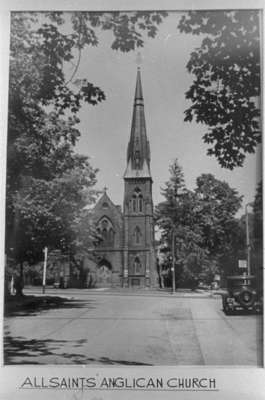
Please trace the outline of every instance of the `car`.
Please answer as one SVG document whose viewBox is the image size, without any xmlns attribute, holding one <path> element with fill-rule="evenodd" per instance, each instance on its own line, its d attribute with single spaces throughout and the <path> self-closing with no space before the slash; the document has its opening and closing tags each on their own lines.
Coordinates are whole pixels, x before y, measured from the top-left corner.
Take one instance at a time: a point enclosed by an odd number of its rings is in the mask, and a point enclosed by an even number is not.
<svg viewBox="0 0 265 400">
<path fill-rule="evenodd" d="M 262 312 L 262 298 L 261 293 L 257 289 L 255 283 L 256 278 L 252 275 L 245 275 L 227 276 L 227 290 L 222 294 L 222 298 L 223 310 L 227 315 L 239 310 L 260 313 Z"/>
</svg>

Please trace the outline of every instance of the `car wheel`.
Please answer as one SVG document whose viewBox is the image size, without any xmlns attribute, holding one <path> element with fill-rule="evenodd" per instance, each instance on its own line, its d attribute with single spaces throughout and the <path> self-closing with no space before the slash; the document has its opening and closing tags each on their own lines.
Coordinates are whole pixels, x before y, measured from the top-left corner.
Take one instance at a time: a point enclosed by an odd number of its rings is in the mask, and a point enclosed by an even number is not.
<svg viewBox="0 0 265 400">
<path fill-rule="evenodd" d="M 245 289 L 244 289 L 239 293 L 238 298 L 238 300 L 241 306 L 246 309 L 246 308 L 251 307 L 252 307 L 255 301 L 255 295 L 252 291 Z"/>
</svg>

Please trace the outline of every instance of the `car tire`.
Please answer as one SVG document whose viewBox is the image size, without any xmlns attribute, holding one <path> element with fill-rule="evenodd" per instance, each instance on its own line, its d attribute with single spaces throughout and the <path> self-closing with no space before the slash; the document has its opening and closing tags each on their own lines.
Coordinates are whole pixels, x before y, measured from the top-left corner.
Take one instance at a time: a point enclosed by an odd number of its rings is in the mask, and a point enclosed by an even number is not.
<svg viewBox="0 0 265 400">
<path fill-rule="evenodd" d="M 242 307 L 246 309 L 253 306 L 255 301 L 255 293 L 252 292 L 252 291 L 245 289 L 244 289 L 239 293 L 238 297 L 238 301 Z"/>
</svg>

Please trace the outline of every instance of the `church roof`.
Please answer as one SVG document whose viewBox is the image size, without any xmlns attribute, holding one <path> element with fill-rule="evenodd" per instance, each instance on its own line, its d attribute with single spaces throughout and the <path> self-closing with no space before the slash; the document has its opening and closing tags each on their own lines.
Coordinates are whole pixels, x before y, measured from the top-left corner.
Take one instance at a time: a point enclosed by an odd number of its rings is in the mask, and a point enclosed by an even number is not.
<svg viewBox="0 0 265 400">
<path fill-rule="evenodd" d="M 150 147 L 146 132 L 146 126 L 144 108 L 144 103 L 140 68 L 138 68 L 137 73 L 136 87 L 135 92 L 133 112 L 130 138 L 128 146 L 127 155 L 127 167 L 123 178 L 127 178 L 142 177 L 151 178 L 150 165 Z"/>
<path fill-rule="evenodd" d="M 106 187 L 102 195 L 97 202 L 93 209 L 93 215 L 95 220 L 97 220 L 102 217 L 101 216 L 105 215 L 115 222 L 116 221 L 120 223 L 123 217 L 121 209 L 121 206 L 118 206 L 114 204 L 108 195 L 107 192 Z"/>
</svg>

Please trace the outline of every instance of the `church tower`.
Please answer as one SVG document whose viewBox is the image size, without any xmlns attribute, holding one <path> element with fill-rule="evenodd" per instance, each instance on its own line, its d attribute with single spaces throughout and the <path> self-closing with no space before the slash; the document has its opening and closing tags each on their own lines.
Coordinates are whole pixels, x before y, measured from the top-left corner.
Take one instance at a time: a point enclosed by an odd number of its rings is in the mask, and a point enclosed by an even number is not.
<svg viewBox="0 0 265 400">
<path fill-rule="evenodd" d="M 150 148 L 148 139 L 147 139 L 142 86 L 140 69 L 138 67 L 131 129 L 131 133 L 127 153 L 127 165 L 124 177 L 125 188 L 124 195 L 124 257 L 123 286 L 136 287 L 152 287 L 157 286 L 157 278 L 155 254 L 154 239 L 153 204 L 152 197 L 152 179 L 150 169 Z"/>
</svg>

